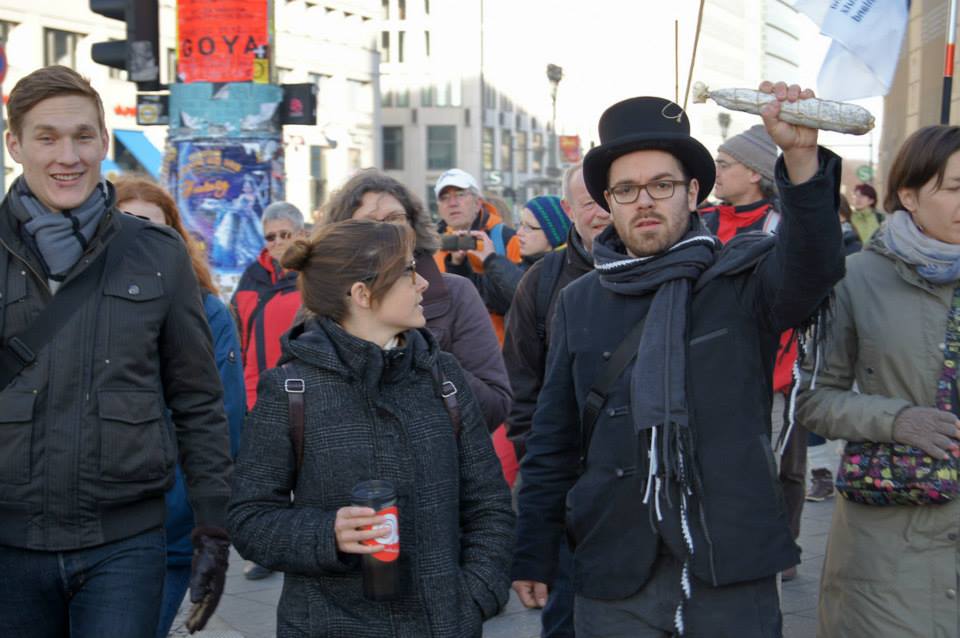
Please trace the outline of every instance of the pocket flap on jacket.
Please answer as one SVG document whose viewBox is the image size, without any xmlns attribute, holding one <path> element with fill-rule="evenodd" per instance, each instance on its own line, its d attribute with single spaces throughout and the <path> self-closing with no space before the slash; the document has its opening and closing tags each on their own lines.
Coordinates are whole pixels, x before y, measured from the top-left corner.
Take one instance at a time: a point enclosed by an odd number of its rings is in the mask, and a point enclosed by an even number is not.
<svg viewBox="0 0 960 638">
<path fill-rule="evenodd" d="M 161 278 L 155 274 L 122 273 L 121 272 L 109 278 L 104 287 L 104 294 L 123 298 L 135 302 L 152 300 L 162 296 L 163 292 Z"/>
<path fill-rule="evenodd" d="M 99 410 L 98 414 L 101 418 L 135 424 L 159 420 L 162 410 L 160 399 L 157 392 L 149 391 L 106 390 L 98 392 Z"/>
<path fill-rule="evenodd" d="M 33 392 L 6 392 L 0 394 L 0 423 L 8 423 L 27 422 L 32 421 L 36 396 Z"/>
</svg>

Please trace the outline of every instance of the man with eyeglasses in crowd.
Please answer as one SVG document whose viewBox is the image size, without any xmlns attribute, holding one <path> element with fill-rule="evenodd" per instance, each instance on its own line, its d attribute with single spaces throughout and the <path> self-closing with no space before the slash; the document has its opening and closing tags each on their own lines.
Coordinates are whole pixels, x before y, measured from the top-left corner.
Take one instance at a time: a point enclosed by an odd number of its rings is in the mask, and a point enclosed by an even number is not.
<svg viewBox="0 0 960 638">
<path fill-rule="evenodd" d="M 252 410 L 256 402 L 258 377 L 266 370 L 275 367 L 281 353 L 281 336 L 289 330 L 301 305 L 301 297 L 296 286 L 297 272 L 283 269 L 279 261 L 293 240 L 305 234 L 303 214 L 293 205 L 286 202 L 273 202 L 264 209 L 261 220 L 265 246 L 256 260 L 246 268 L 230 301 L 238 322 L 248 410 Z M 268 577 L 271 572 L 265 568 L 248 561 L 244 567 L 244 575 L 249 581 Z"/>
<path fill-rule="evenodd" d="M 781 103 L 813 96 L 797 87 L 764 82 L 759 89 L 777 97 L 763 110 L 764 126 L 783 152 L 775 173 L 784 212 L 778 235 L 744 235 L 723 246 L 694 212 L 716 179 L 713 156 L 689 134 L 689 120 L 680 105 L 654 97 L 630 98 L 609 108 L 599 120 L 600 145 L 588 151 L 583 164 L 584 182 L 593 199 L 611 213 L 613 224 L 593 241 L 594 271 L 565 286 L 556 302 L 545 378 L 523 459 L 513 577 L 515 590 L 525 606 L 542 606 L 553 583 L 564 529 L 574 549 L 575 627 L 577 638 L 665 638 L 672 635 L 750 638 L 778 638 L 783 632 L 775 574 L 799 562 L 799 551 L 789 529 L 774 474 L 770 443 L 771 377 L 781 332 L 812 319 L 844 272 L 838 216 L 840 157 L 817 145 L 817 131 L 779 120 Z"/>
<path fill-rule="evenodd" d="M 494 207 L 483 200 L 477 182 L 469 173 L 455 167 L 442 174 L 434 186 L 441 221 L 438 225 L 438 231 L 442 234 L 464 234 L 473 236 L 476 240 L 494 248 L 493 254 L 504 256 L 517 265 L 521 260 L 519 240 L 514 230 L 506 225 Z M 436 259 L 442 272 L 448 272 L 472 279 L 472 275 L 484 273 L 484 263 L 479 251 L 451 251 L 441 250 L 436 253 Z M 509 307 L 496 303 L 491 299 L 484 299 L 491 316 L 499 341 L 503 343 L 504 317 Z"/>
<path fill-rule="evenodd" d="M 522 459 L 531 424 L 545 376 L 551 321 L 559 292 L 568 284 L 593 270 L 592 248 L 594 239 L 610 224 L 610 214 L 593 200 L 585 187 L 581 162 L 566 169 L 563 177 L 561 206 L 572 222 L 564 247 L 548 253 L 525 273 L 518 286 L 507 318 L 503 354 L 515 398 L 507 422 L 508 436 L 515 447 L 518 459 Z M 564 541 L 560 548 L 557 571 L 547 601 L 541 614 L 541 638 L 571 638 L 575 635 L 573 616 L 574 596 L 572 578 L 572 554 Z"/>
</svg>

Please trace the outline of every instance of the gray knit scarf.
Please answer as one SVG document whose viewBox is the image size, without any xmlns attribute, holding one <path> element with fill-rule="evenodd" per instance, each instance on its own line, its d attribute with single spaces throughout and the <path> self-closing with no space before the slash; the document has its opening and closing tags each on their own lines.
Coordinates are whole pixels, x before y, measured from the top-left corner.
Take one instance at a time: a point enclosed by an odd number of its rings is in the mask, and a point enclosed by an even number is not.
<svg viewBox="0 0 960 638">
<path fill-rule="evenodd" d="M 890 215 L 882 230 L 882 239 L 888 248 L 905 262 L 913 266 L 921 277 L 934 284 L 945 284 L 960 280 L 960 245 L 943 242 L 932 238 L 920 231 L 910 214 L 904 210 L 899 210 Z"/>
<path fill-rule="evenodd" d="M 49 278 L 55 281 L 62 281 L 84 253 L 112 199 L 108 183 L 102 179 L 84 203 L 76 208 L 56 213 L 51 211 L 39 201 L 29 188 L 25 179 L 21 176 L 15 180 L 8 194 L 15 216 L 23 219 L 25 213 L 30 219 L 23 224 L 24 230 L 34 241 Z"/>
<path fill-rule="evenodd" d="M 674 483 L 678 486 L 680 523 L 686 552 L 681 573 L 682 596 L 675 611 L 674 624 L 680 636 L 684 634 L 684 607 L 692 594 L 690 566 L 695 549 L 690 529 L 688 495 L 702 496 L 702 488 L 696 464 L 686 394 L 686 351 L 687 315 L 694 283 L 716 260 L 722 243 L 707 231 L 694 213 L 688 232 L 678 242 L 662 253 L 646 258 L 629 258 L 612 225 L 595 239 L 593 254 L 601 285 L 619 295 L 654 295 L 648 312 L 631 376 L 630 399 L 635 431 L 647 450 L 648 467 L 643 503 L 649 504 L 650 520 L 662 521 L 661 494 L 665 495 L 666 507 L 672 507 L 670 493 Z M 701 507 L 701 523 L 706 531 Z"/>
</svg>

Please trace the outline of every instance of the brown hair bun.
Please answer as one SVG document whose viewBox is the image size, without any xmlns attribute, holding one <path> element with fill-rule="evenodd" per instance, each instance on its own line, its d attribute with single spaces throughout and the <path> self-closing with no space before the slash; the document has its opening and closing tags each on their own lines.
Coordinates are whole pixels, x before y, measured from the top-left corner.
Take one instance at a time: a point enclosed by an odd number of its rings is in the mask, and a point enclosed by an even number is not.
<svg viewBox="0 0 960 638">
<path fill-rule="evenodd" d="M 312 252 L 312 246 L 307 240 L 299 239 L 291 243 L 291 244 L 284 253 L 281 260 L 281 265 L 285 268 L 297 271 L 301 271 L 308 265 Z"/>
</svg>

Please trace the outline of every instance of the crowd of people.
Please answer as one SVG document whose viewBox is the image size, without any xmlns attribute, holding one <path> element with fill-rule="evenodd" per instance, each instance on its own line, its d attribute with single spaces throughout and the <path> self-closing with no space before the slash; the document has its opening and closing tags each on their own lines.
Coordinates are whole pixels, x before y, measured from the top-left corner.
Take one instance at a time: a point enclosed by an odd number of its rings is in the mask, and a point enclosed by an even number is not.
<svg viewBox="0 0 960 638">
<path fill-rule="evenodd" d="M 550 638 L 781 637 L 781 582 L 797 576 L 802 503 L 838 497 L 821 580 L 818 637 L 957 637 L 960 625 L 957 597 L 960 319 L 960 127 L 922 127 L 903 144 L 891 166 L 882 214 L 872 185 L 857 185 L 849 202 L 841 192 L 841 158 L 818 144 L 818 131 L 781 120 L 780 105 L 813 97 L 809 90 L 765 81 L 759 89 L 773 95 L 759 123 L 710 151 L 692 136 L 686 112 L 668 99 L 638 96 L 610 106 L 599 119 L 600 144 L 562 175 L 561 196 L 539 195 L 523 203 L 515 230 L 465 170 L 450 168 L 434 184 L 439 224 L 406 185 L 375 169 L 360 170 L 334 193 L 313 229 L 290 202 L 273 202 L 261 215 L 264 249 L 244 272 L 228 305 L 221 301 L 201 247 L 192 240 L 169 193 L 146 177 L 102 178 L 108 138 L 100 96 L 76 71 L 53 65 L 24 76 L 10 93 L 7 149 L 22 168 L 0 210 L 0 636 L 165 638 L 189 591 L 188 630 L 203 629 L 223 593 L 230 545 L 244 557 L 246 578 L 285 575 L 277 616 L 278 637 L 476 637 L 514 592 L 526 607 L 541 608 L 542 636 Z"/>
</svg>

